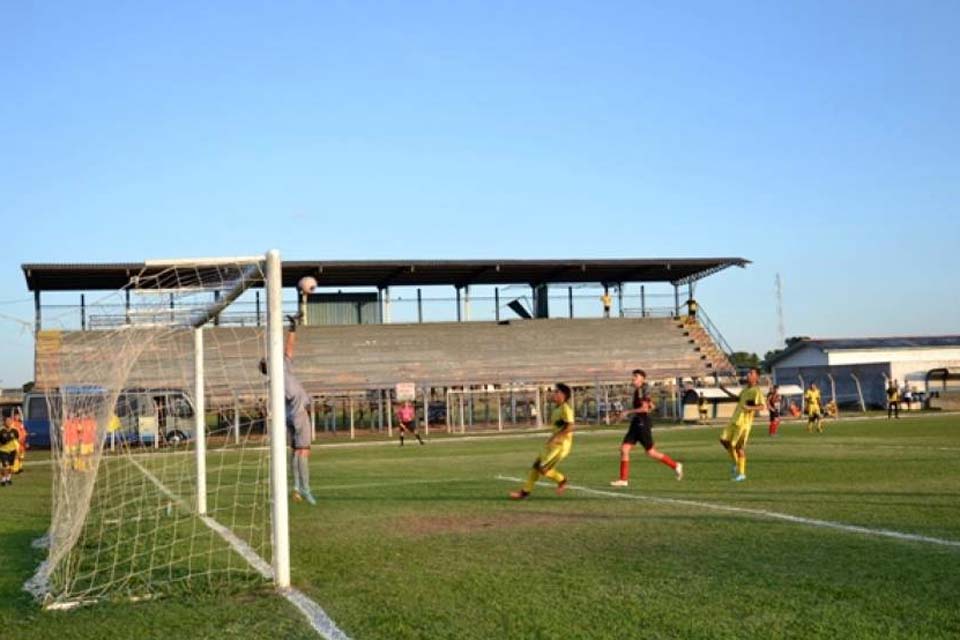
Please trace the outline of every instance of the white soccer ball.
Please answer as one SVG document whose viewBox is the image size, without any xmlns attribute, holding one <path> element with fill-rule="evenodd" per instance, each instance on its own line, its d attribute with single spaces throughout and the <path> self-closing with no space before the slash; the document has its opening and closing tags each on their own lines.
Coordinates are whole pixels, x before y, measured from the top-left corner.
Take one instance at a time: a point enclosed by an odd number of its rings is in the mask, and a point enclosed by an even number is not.
<svg viewBox="0 0 960 640">
<path fill-rule="evenodd" d="M 299 280 L 298 285 L 299 290 L 304 294 L 311 294 L 317 288 L 318 284 L 315 278 L 311 276 L 305 276 Z"/>
</svg>

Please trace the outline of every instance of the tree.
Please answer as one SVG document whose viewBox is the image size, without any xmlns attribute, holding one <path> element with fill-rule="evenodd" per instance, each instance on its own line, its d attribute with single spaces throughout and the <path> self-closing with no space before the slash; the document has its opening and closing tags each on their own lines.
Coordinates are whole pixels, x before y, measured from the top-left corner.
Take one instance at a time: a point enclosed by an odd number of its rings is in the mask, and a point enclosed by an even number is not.
<svg viewBox="0 0 960 640">
<path fill-rule="evenodd" d="M 730 360 L 736 369 L 741 370 L 756 367 L 760 367 L 761 363 L 759 356 L 755 353 L 739 351 L 732 354 L 731 353 Z"/>
</svg>

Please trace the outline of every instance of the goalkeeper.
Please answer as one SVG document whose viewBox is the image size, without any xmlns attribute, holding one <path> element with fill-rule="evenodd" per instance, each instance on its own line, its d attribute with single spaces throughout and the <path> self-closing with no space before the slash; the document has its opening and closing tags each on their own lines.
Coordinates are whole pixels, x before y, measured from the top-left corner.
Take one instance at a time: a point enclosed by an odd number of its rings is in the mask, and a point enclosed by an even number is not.
<svg viewBox="0 0 960 640">
<path fill-rule="evenodd" d="M 291 326 L 285 338 L 284 351 L 284 367 L 283 372 L 288 440 L 292 448 L 291 463 L 294 481 L 293 500 L 297 502 L 305 500 L 311 505 L 315 505 L 316 501 L 310 489 L 309 472 L 309 461 L 311 442 L 311 418 L 307 410 L 311 405 L 311 399 L 293 371 L 293 357 L 296 340 L 297 322 L 300 316 L 287 316 Z M 264 358 L 260 363 L 260 371 L 267 376 L 267 362 Z"/>
</svg>

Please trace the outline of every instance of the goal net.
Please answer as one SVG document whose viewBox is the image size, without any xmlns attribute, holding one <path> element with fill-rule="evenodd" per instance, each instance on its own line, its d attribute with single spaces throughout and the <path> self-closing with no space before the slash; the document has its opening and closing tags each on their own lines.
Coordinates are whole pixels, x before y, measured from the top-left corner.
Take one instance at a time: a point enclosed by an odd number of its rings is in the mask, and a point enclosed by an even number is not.
<svg viewBox="0 0 960 640">
<path fill-rule="evenodd" d="M 46 540 L 49 555 L 25 587 L 48 606 L 65 607 L 100 599 L 156 597 L 181 591 L 247 589 L 271 581 L 282 587 L 289 584 L 286 519 L 285 436 L 282 376 L 271 379 L 261 372 L 261 359 L 269 363 L 269 371 L 282 371 L 282 321 L 279 255 L 272 251 L 265 256 L 216 260 L 148 262 L 120 291 L 86 307 L 90 330 L 45 330 L 38 333 L 36 351 L 37 387 L 45 393 L 50 426 L 53 471 L 52 520 Z M 231 313 L 232 304 L 253 287 L 267 291 L 263 313 L 248 314 Z"/>
</svg>

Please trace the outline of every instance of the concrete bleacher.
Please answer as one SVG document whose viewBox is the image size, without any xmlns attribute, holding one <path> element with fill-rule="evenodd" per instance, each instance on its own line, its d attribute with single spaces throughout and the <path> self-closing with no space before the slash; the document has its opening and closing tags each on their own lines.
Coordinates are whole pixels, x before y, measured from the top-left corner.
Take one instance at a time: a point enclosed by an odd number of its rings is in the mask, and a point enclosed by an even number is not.
<svg viewBox="0 0 960 640">
<path fill-rule="evenodd" d="M 669 318 L 551 319 L 512 321 L 508 323 L 483 322 L 328 326 L 299 328 L 295 360 L 296 372 L 311 393 L 391 387 L 398 382 L 413 382 L 420 386 L 451 386 L 484 384 L 616 381 L 625 380 L 633 368 L 644 368 L 651 379 L 706 376 L 730 367 L 725 357 L 702 328 Z M 153 340 L 149 329 L 132 329 L 125 332 L 90 331 L 64 333 L 38 341 L 38 386 L 57 386 L 57 380 L 79 383 L 84 370 L 73 368 L 92 352 L 110 348 L 109 340 L 123 340 L 125 345 L 145 345 L 123 386 L 167 387 L 184 385 L 192 379 L 192 338 L 189 332 L 167 333 Z M 205 331 L 205 360 L 209 386 L 216 388 L 242 388 L 261 383 L 257 369 L 262 347 L 261 330 L 253 328 L 211 327 Z"/>
<path fill-rule="evenodd" d="M 718 373 L 732 372 L 734 368 L 728 357 L 712 338 L 708 332 L 701 324 L 687 319 L 684 325 L 684 329 L 697 346 L 712 370 Z"/>
</svg>

